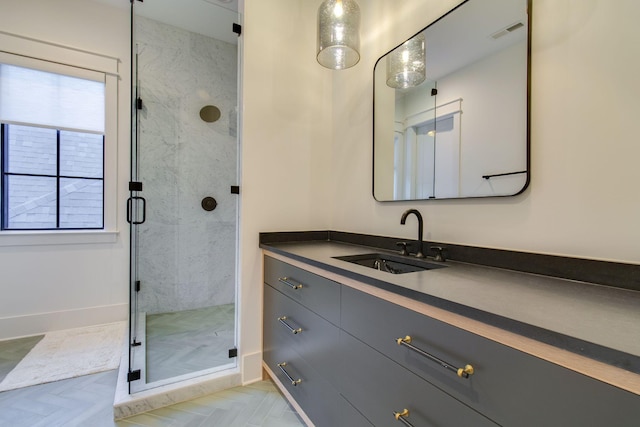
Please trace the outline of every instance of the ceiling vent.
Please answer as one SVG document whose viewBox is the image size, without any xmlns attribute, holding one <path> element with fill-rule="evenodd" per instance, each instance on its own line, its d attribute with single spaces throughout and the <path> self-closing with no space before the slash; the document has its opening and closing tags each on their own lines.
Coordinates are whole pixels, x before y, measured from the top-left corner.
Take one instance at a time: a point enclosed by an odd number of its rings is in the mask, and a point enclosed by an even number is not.
<svg viewBox="0 0 640 427">
<path fill-rule="evenodd" d="M 511 25 L 492 34 L 491 34 L 490 38 L 497 39 L 521 28 L 525 26 L 522 22 L 518 22 Z"/>
</svg>

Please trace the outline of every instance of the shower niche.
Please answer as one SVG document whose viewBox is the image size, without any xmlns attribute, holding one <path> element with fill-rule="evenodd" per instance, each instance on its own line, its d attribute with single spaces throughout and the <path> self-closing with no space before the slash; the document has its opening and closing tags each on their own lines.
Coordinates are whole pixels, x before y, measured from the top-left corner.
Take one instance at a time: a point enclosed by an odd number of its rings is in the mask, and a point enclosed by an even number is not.
<svg viewBox="0 0 640 427">
<path fill-rule="evenodd" d="M 233 23 L 239 22 L 237 2 L 190 0 L 180 1 L 155 0 L 146 2 L 132 1 L 132 142 L 130 198 L 127 206 L 131 232 L 131 290 L 129 384 L 131 393 L 200 376 L 236 368 L 236 294 L 238 239 L 238 195 L 232 193 L 231 188 L 238 185 L 237 101 L 238 97 L 238 35 L 232 32 Z M 213 210 L 210 198 L 216 202 Z"/>
</svg>

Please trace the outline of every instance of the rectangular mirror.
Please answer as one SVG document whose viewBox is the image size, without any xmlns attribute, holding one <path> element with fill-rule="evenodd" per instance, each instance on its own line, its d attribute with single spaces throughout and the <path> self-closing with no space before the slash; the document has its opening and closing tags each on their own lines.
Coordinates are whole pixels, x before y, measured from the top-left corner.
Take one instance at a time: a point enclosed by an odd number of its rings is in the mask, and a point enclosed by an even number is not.
<svg viewBox="0 0 640 427">
<path fill-rule="evenodd" d="M 530 0 L 467 0 L 410 39 L 379 59 L 374 68 L 374 124 L 373 195 L 377 201 L 391 201 L 506 196 L 518 195 L 527 187 L 529 180 L 529 118 Z"/>
</svg>

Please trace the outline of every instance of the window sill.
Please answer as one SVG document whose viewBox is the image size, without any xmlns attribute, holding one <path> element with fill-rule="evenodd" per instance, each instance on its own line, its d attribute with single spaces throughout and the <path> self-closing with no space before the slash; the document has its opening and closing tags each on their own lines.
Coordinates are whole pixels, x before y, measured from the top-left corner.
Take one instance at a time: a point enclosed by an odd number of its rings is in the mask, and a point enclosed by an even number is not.
<svg viewBox="0 0 640 427">
<path fill-rule="evenodd" d="M 94 244 L 115 243 L 119 235 L 119 231 L 107 231 L 101 230 L 91 231 L 80 230 L 76 231 L 71 230 L 67 231 L 4 231 L 0 232 L 0 247 L 13 246 L 29 246 L 52 245 Z"/>
</svg>

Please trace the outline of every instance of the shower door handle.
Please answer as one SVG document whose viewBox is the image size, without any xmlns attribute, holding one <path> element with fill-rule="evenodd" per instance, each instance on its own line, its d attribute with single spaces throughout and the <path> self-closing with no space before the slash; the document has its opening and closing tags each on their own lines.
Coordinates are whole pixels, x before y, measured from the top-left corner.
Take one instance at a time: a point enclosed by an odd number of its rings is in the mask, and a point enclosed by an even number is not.
<svg viewBox="0 0 640 427">
<path fill-rule="evenodd" d="M 146 201 L 143 197 L 137 196 L 131 196 L 127 201 L 127 221 L 131 224 L 137 225 L 142 224 L 146 221 Z M 142 217 L 141 221 L 137 221 L 133 220 L 132 215 L 132 208 L 134 200 L 138 200 L 142 202 Z"/>
</svg>

